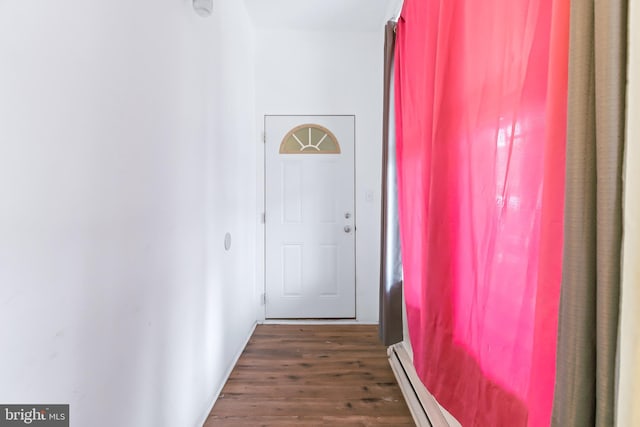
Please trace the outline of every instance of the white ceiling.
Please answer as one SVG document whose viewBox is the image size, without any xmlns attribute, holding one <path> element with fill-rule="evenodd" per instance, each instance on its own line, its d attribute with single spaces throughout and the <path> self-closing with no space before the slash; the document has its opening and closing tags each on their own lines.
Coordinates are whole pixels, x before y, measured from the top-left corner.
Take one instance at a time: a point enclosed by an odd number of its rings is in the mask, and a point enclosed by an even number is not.
<svg viewBox="0 0 640 427">
<path fill-rule="evenodd" d="M 396 16 L 402 4 L 402 0 L 244 0 L 254 25 L 258 28 L 321 31 L 382 31 L 387 20 Z"/>
</svg>

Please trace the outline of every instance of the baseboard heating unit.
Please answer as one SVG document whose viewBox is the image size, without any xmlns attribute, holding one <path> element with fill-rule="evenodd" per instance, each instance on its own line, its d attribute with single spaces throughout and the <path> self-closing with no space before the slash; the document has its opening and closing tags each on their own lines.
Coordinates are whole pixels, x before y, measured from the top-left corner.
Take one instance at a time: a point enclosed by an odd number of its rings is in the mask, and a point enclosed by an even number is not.
<svg viewBox="0 0 640 427">
<path fill-rule="evenodd" d="M 434 397 L 429 393 L 420 380 L 415 370 L 413 363 L 409 354 L 402 343 L 390 346 L 387 351 L 389 362 L 417 427 L 454 427 L 448 421 Z"/>
</svg>

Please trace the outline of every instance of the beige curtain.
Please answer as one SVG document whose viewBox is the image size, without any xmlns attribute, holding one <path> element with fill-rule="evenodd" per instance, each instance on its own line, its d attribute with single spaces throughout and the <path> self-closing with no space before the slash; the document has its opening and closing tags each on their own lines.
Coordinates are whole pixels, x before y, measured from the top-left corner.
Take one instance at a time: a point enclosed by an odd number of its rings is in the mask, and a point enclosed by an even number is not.
<svg viewBox="0 0 640 427">
<path fill-rule="evenodd" d="M 629 56 L 627 102 L 627 129 L 625 155 L 623 259 L 621 300 L 621 310 L 619 343 L 619 379 L 617 417 L 617 427 L 640 426 L 640 332 L 640 260 L 640 91 L 640 0 L 631 0 L 629 10 Z M 635 21 L 635 27 L 631 24 Z"/>
<path fill-rule="evenodd" d="M 627 0 L 609 0 L 589 1 L 573 0 L 571 7 L 566 188 L 565 234 L 557 361 L 557 374 L 552 425 L 559 427 L 614 426 L 616 354 L 619 311 L 622 216 L 622 155 L 624 146 Z"/>
<path fill-rule="evenodd" d="M 403 340 L 402 295 L 402 264 L 398 217 L 397 186 L 394 102 L 394 63 L 396 22 L 390 21 L 385 26 L 384 61 L 383 140 L 382 188 L 381 239 L 380 305 L 379 310 L 379 335 L 384 345 L 389 346 L 397 343 Z"/>
</svg>

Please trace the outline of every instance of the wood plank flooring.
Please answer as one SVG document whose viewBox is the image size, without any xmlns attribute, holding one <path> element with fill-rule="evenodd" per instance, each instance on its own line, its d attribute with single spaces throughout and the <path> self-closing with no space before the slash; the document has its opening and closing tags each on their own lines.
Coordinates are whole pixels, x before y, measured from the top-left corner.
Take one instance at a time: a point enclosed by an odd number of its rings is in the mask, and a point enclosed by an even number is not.
<svg viewBox="0 0 640 427">
<path fill-rule="evenodd" d="M 377 337 L 377 326 L 361 325 L 259 325 L 223 389 L 204 426 L 266 426 L 272 427 L 299 426 L 415 426 L 387 360 L 385 347 L 380 344 Z"/>
</svg>

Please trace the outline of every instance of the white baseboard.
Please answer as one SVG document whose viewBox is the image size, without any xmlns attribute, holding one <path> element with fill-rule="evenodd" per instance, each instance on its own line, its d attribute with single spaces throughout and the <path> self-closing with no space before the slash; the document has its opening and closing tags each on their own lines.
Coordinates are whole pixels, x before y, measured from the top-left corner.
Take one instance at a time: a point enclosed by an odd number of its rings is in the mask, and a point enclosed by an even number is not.
<svg viewBox="0 0 640 427">
<path fill-rule="evenodd" d="M 258 323 L 254 322 L 253 326 L 251 327 L 247 336 L 245 339 L 244 343 L 234 357 L 232 363 L 223 376 L 223 380 L 214 394 L 212 401 L 207 411 L 202 418 L 201 423 L 197 425 L 199 427 L 204 425 L 220 394 L 222 390 L 226 384 L 229 377 L 246 347 L 253 334 Z"/>
<path fill-rule="evenodd" d="M 418 376 L 412 361 L 403 344 L 399 343 L 388 348 L 389 362 L 391 366 L 415 422 L 418 427 L 454 427 L 458 425 L 456 421 L 442 411 L 440 405 L 424 386 Z"/>
<path fill-rule="evenodd" d="M 266 319 L 258 323 L 263 324 L 270 324 L 293 325 L 378 325 L 378 321 L 359 321 L 355 319 Z"/>
</svg>

